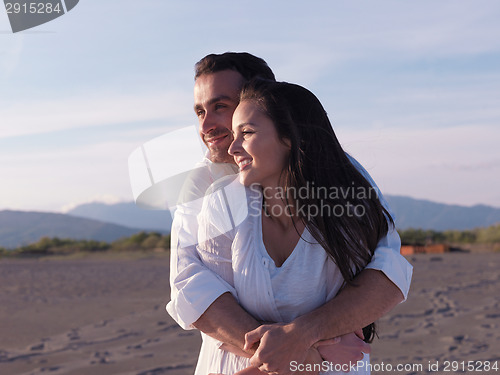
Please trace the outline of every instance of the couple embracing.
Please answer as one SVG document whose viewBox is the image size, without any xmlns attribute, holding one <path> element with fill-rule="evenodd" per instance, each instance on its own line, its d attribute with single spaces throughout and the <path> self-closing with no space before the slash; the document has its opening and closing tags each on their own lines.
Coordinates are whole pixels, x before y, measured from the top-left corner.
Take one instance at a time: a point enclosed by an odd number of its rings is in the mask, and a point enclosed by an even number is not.
<svg viewBox="0 0 500 375">
<path fill-rule="evenodd" d="M 374 322 L 407 297 L 413 268 L 400 254 L 400 240 L 386 202 L 366 170 L 342 149 L 321 102 L 308 90 L 295 84 L 276 81 L 273 73 L 264 60 L 247 53 L 226 53 L 204 57 L 195 66 L 194 109 L 199 121 L 199 133 L 208 150 L 205 159 L 185 183 L 182 202 L 175 213 L 171 234 L 171 299 L 166 310 L 185 329 L 200 329 L 203 341 L 195 374 L 277 373 L 281 375 L 293 373 L 370 373 L 369 345 L 375 333 Z"/>
</svg>

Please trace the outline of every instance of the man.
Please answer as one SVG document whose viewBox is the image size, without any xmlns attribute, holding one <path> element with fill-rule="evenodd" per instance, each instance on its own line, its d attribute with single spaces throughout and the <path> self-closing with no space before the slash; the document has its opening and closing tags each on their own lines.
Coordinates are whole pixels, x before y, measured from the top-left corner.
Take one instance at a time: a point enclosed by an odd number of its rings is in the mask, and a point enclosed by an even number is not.
<svg viewBox="0 0 500 375">
<path fill-rule="evenodd" d="M 217 171 L 217 166 L 230 165 L 234 161 L 226 152 L 232 141 L 231 124 L 233 113 L 238 104 L 240 89 L 247 80 L 257 76 L 274 80 L 274 75 L 263 60 L 246 53 L 226 53 L 221 55 L 208 55 L 197 63 L 194 88 L 195 112 L 198 118 L 200 135 L 208 150 L 205 171 L 194 176 L 191 184 L 198 194 L 197 199 L 189 198 L 194 204 L 181 205 L 175 216 L 172 228 L 171 261 L 171 282 L 172 294 L 167 309 L 174 319 L 185 329 L 197 328 L 205 334 L 253 356 L 252 364 L 262 370 L 289 374 L 291 361 L 302 362 L 308 349 L 317 342 L 358 330 L 379 318 L 407 297 L 411 276 L 411 267 L 399 253 L 400 240 L 394 229 L 379 243 L 371 262 L 355 279 L 357 286 L 347 286 L 331 301 L 298 319 L 293 324 L 271 325 L 262 325 L 242 309 L 233 296 L 234 290 L 219 277 L 203 265 L 196 251 L 196 240 L 197 226 L 194 218 L 199 210 L 199 202 L 209 185 L 226 172 Z M 359 164 L 353 161 L 356 166 L 375 187 L 374 182 Z"/>
</svg>

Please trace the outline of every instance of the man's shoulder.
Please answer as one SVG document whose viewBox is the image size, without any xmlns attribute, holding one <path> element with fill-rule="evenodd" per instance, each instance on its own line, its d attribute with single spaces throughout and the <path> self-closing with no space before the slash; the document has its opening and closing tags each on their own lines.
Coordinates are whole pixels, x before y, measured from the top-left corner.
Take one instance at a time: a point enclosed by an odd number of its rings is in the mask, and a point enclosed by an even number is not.
<svg viewBox="0 0 500 375">
<path fill-rule="evenodd" d="M 235 166 L 227 163 L 213 163 L 207 160 L 204 160 L 196 165 L 195 168 L 188 173 L 184 182 L 178 203 L 182 204 L 202 198 L 206 195 L 207 191 L 212 184 L 225 176 L 233 177 L 236 176 Z"/>
<path fill-rule="evenodd" d="M 228 188 L 236 186 L 240 187 L 239 181 L 239 177 L 236 173 L 232 175 L 228 175 L 218 179 L 210 185 L 210 186 L 207 190 L 207 195 L 215 192 L 224 190 Z"/>
</svg>

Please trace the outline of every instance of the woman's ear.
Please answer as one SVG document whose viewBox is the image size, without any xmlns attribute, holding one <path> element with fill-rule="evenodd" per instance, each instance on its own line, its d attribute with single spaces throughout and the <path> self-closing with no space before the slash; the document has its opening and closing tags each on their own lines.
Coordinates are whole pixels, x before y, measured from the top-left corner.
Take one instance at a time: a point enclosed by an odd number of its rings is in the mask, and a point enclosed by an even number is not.
<svg viewBox="0 0 500 375">
<path fill-rule="evenodd" d="M 291 140 L 288 138 L 283 138 L 282 141 L 289 150 L 291 150 Z"/>
</svg>

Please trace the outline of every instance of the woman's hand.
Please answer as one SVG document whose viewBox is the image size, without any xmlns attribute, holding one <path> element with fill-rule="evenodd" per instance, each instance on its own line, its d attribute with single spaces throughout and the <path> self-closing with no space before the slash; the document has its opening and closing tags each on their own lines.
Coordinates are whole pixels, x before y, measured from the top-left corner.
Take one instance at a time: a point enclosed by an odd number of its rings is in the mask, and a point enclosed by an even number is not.
<svg viewBox="0 0 500 375">
<path fill-rule="evenodd" d="M 321 365 L 323 361 L 323 359 L 320 354 L 318 350 L 315 348 L 311 347 L 308 351 L 308 353 L 304 362 L 305 367 L 303 368 L 306 369 L 310 369 L 313 371 L 295 371 L 294 374 L 313 375 L 318 375 L 319 373 L 319 369 L 321 369 Z"/>
<path fill-rule="evenodd" d="M 340 341 L 334 342 L 335 339 L 323 340 L 314 344 L 323 359 L 335 365 L 343 365 L 347 369 L 350 364 L 354 364 L 363 358 L 364 353 L 370 353 L 371 351 L 370 345 L 363 341 L 364 336 L 361 329 L 355 332 L 340 336 Z"/>
<path fill-rule="evenodd" d="M 316 369 L 319 371 L 294 371 L 294 374 L 299 375 L 318 375 L 322 360 L 321 356 L 316 348 L 309 348 L 308 352 L 305 360 L 303 369 Z M 281 375 L 280 373 L 272 372 L 268 372 L 262 371 L 255 367 L 249 367 L 234 374 L 235 375 Z M 215 375 L 214 373 L 209 375 Z M 216 375 L 222 375 L 221 373 Z"/>
<path fill-rule="evenodd" d="M 251 358 L 253 356 L 240 348 L 234 345 L 223 343 L 219 348 L 220 350 L 224 350 L 230 352 L 239 356 L 247 358 Z"/>
<path fill-rule="evenodd" d="M 258 368 L 254 367 L 249 367 L 233 374 L 236 375 L 268 375 L 269 373 L 261 371 Z"/>
</svg>

